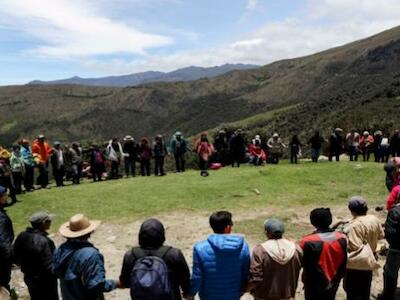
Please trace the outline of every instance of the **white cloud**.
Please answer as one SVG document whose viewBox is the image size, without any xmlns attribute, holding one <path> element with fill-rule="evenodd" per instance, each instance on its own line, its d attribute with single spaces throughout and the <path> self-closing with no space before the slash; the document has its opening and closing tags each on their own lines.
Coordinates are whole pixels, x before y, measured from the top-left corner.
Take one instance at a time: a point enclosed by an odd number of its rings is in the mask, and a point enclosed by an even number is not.
<svg viewBox="0 0 400 300">
<path fill-rule="evenodd" d="M 37 54 L 47 57 L 58 57 L 62 58 L 103 54 L 111 54 L 121 52 L 144 54 L 146 49 L 168 45 L 173 42 L 170 37 L 142 32 L 126 25 L 95 14 L 83 0 L 38 0 L 34 1 L 24 0 L 0 0 L 0 23 L 34 36 L 46 43 L 31 50 L 30 53 Z"/>
<path fill-rule="evenodd" d="M 399 25 L 398 16 L 400 9 L 400 0 L 385 0 L 378 3 L 373 0 L 310 0 L 302 13 L 280 21 L 270 22 L 250 33 L 225 45 L 210 49 L 185 51 L 163 56 L 149 55 L 143 56 L 140 60 L 130 61 L 107 62 L 91 61 L 87 66 L 98 71 L 112 72 L 116 74 L 129 73 L 151 70 L 169 71 L 190 65 L 207 66 L 220 65 L 226 63 L 249 63 L 263 65 L 277 60 L 297 57 L 310 54 L 370 36 L 379 32 Z"/>
<path fill-rule="evenodd" d="M 259 0 L 247 0 L 246 9 L 251 10 L 255 9 L 257 7 Z"/>
</svg>

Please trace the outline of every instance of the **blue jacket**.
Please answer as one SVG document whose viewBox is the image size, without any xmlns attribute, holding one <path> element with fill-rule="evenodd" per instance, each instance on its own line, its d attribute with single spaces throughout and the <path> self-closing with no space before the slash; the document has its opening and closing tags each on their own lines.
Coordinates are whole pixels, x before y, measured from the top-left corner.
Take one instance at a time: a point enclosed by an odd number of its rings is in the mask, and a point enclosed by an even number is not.
<svg viewBox="0 0 400 300">
<path fill-rule="evenodd" d="M 242 291 L 247 282 L 249 273 L 250 257 L 249 248 L 246 242 L 242 236 L 229 234 L 212 234 L 204 241 L 198 243 L 194 246 L 193 259 L 193 266 L 191 290 L 192 295 L 199 293 L 201 300 L 237 300 L 241 297 Z"/>
<path fill-rule="evenodd" d="M 54 252 L 54 273 L 60 278 L 63 300 L 94 300 L 103 299 L 103 292 L 108 292 L 116 288 L 115 281 L 105 279 L 104 259 L 98 250 L 90 243 L 86 241 L 74 240 L 68 240 L 64 243 Z"/>
<path fill-rule="evenodd" d="M 22 158 L 25 164 L 29 166 L 34 167 L 35 166 L 35 162 L 33 158 L 33 153 L 32 155 L 31 147 L 27 147 L 22 146 L 20 151 L 21 155 Z"/>
</svg>

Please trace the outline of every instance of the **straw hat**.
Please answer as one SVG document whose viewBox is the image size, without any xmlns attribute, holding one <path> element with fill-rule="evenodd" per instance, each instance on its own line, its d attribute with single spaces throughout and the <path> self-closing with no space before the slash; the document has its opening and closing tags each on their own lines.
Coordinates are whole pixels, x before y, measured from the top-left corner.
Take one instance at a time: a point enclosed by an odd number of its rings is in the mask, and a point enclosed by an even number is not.
<svg viewBox="0 0 400 300">
<path fill-rule="evenodd" d="M 84 236 L 92 232 L 99 226 L 101 222 L 97 220 L 90 220 L 85 216 L 82 214 L 77 214 L 73 216 L 72 216 L 69 222 L 65 223 L 60 227 L 59 231 L 61 235 L 67 238 L 77 238 L 83 236 Z"/>
<path fill-rule="evenodd" d="M 133 141 L 134 139 L 132 136 L 128 135 L 126 136 L 125 136 L 123 140 L 126 141 Z"/>
</svg>

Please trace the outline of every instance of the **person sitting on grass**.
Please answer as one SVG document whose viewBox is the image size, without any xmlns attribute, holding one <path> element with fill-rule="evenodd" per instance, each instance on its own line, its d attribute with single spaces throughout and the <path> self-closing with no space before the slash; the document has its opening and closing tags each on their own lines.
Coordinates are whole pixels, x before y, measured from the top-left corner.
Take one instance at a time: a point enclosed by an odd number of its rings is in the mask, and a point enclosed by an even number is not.
<svg viewBox="0 0 400 300">
<path fill-rule="evenodd" d="M 19 234 L 14 244 L 14 259 L 16 263 L 21 266 L 21 270 L 24 274 L 24 280 L 28 288 L 31 300 L 59 300 L 57 279 L 53 272 L 53 264 L 52 259 L 55 249 L 54 242 L 48 236 L 47 232 L 50 228 L 53 216 L 45 212 L 37 212 L 32 215 L 29 220 L 31 226 Z"/>
<path fill-rule="evenodd" d="M 55 252 L 53 259 L 55 273 L 60 280 L 61 286 L 61 291 L 63 300 L 95 300 L 104 299 L 103 293 L 111 291 L 118 287 L 121 288 L 119 281 L 110 280 L 106 280 L 103 255 L 88 240 L 91 235 L 100 224 L 100 221 L 89 220 L 87 217 L 81 214 L 76 214 L 68 222 L 62 225 L 59 230 L 60 234 L 67 239 Z"/>
<path fill-rule="evenodd" d="M 121 271 L 120 280 L 122 286 L 131 288 L 131 293 L 132 299 L 141 300 L 157 299 L 161 300 L 165 299 L 176 300 L 182 299 L 181 292 L 186 297 L 190 291 L 190 271 L 184 256 L 179 249 L 164 245 L 165 239 L 165 230 L 163 225 L 158 219 L 147 219 L 141 226 L 138 238 L 139 246 L 131 249 L 125 254 Z M 161 277 L 153 279 L 145 288 L 142 284 L 143 275 L 149 274 L 154 270 L 151 268 L 147 268 L 146 265 L 151 264 L 158 264 L 159 270 L 168 272 L 160 272 Z M 166 286 L 165 290 L 158 288 L 164 280 L 169 282 L 170 284 Z M 147 270 L 143 274 L 143 269 Z"/>
<path fill-rule="evenodd" d="M 332 216 L 329 208 L 318 208 L 311 211 L 310 216 L 311 224 L 317 229 L 313 233 L 304 237 L 300 242 L 300 246 L 303 251 L 303 276 L 302 280 L 304 284 L 305 300 L 334 300 L 337 290 L 346 270 L 347 256 L 347 239 L 344 234 L 337 232 L 330 228 L 332 221 Z"/>
<path fill-rule="evenodd" d="M 210 225 L 214 233 L 209 236 L 207 240 L 196 243 L 193 250 L 193 266 L 191 286 L 191 293 L 194 297 L 198 292 L 201 300 L 239 300 L 245 289 L 248 280 L 250 260 L 249 248 L 243 236 L 231 234 L 233 225 L 231 212 L 226 211 L 219 211 L 212 214 L 209 219 Z"/>
<path fill-rule="evenodd" d="M 301 264 L 302 250 L 293 242 L 283 238 L 285 230 L 284 225 L 281 221 L 274 219 L 265 220 L 264 227 L 265 233 L 268 239 L 266 242 L 255 247 L 253 251 L 250 268 L 250 278 L 247 290 L 251 292 L 255 299 L 294 299 L 297 287 L 299 275 L 301 268 Z"/>
</svg>

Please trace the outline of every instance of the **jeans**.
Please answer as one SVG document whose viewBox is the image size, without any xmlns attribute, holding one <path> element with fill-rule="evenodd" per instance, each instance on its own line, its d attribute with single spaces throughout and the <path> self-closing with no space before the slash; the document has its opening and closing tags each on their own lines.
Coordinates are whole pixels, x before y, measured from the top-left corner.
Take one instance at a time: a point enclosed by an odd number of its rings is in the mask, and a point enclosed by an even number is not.
<svg viewBox="0 0 400 300">
<path fill-rule="evenodd" d="M 125 159 L 124 163 L 125 169 L 125 173 L 127 177 L 129 176 L 130 172 L 133 177 L 136 175 L 136 163 L 134 159 L 126 158 Z"/>
<path fill-rule="evenodd" d="M 389 248 L 384 269 L 383 278 L 384 276 L 384 288 L 381 299 L 390 300 L 394 299 L 394 297 L 397 287 L 398 274 L 400 267 L 400 250 L 391 249 Z"/>
<path fill-rule="evenodd" d="M 39 174 L 37 178 L 37 185 L 39 185 L 43 188 L 47 187 L 48 183 L 48 164 L 46 164 L 40 163 L 38 167 L 39 171 Z"/>
<path fill-rule="evenodd" d="M 316 163 L 316 161 L 317 163 L 320 155 L 320 149 L 316 148 L 311 148 L 311 155 L 312 161 Z"/>
<path fill-rule="evenodd" d="M 370 157 L 371 151 L 368 147 L 363 147 L 362 150 L 363 157 L 363 161 L 369 161 Z"/>
<path fill-rule="evenodd" d="M 164 156 L 156 156 L 155 159 L 155 175 L 165 175 L 164 168 Z"/>
<path fill-rule="evenodd" d="M 27 191 L 29 191 L 33 190 L 34 174 L 34 167 L 25 164 L 25 175 L 23 180 L 24 182 L 24 186 Z"/>
<path fill-rule="evenodd" d="M 82 164 L 80 163 L 75 163 L 77 164 L 72 164 L 72 180 L 73 184 L 78 184 L 80 183 L 80 179 L 82 175 Z"/>
<path fill-rule="evenodd" d="M 344 288 L 346 292 L 347 296 L 347 300 L 369 300 L 370 296 L 372 277 L 372 271 L 368 271 L 356 270 L 347 269 L 344 279 Z"/>
<path fill-rule="evenodd" d="M 176 167 L 176 171 L 179 172 L 184 172 L 185 170 L 185 161 L 183 152 L 178 154 L 174 154 L 175 161 Z"/>
</svg>

